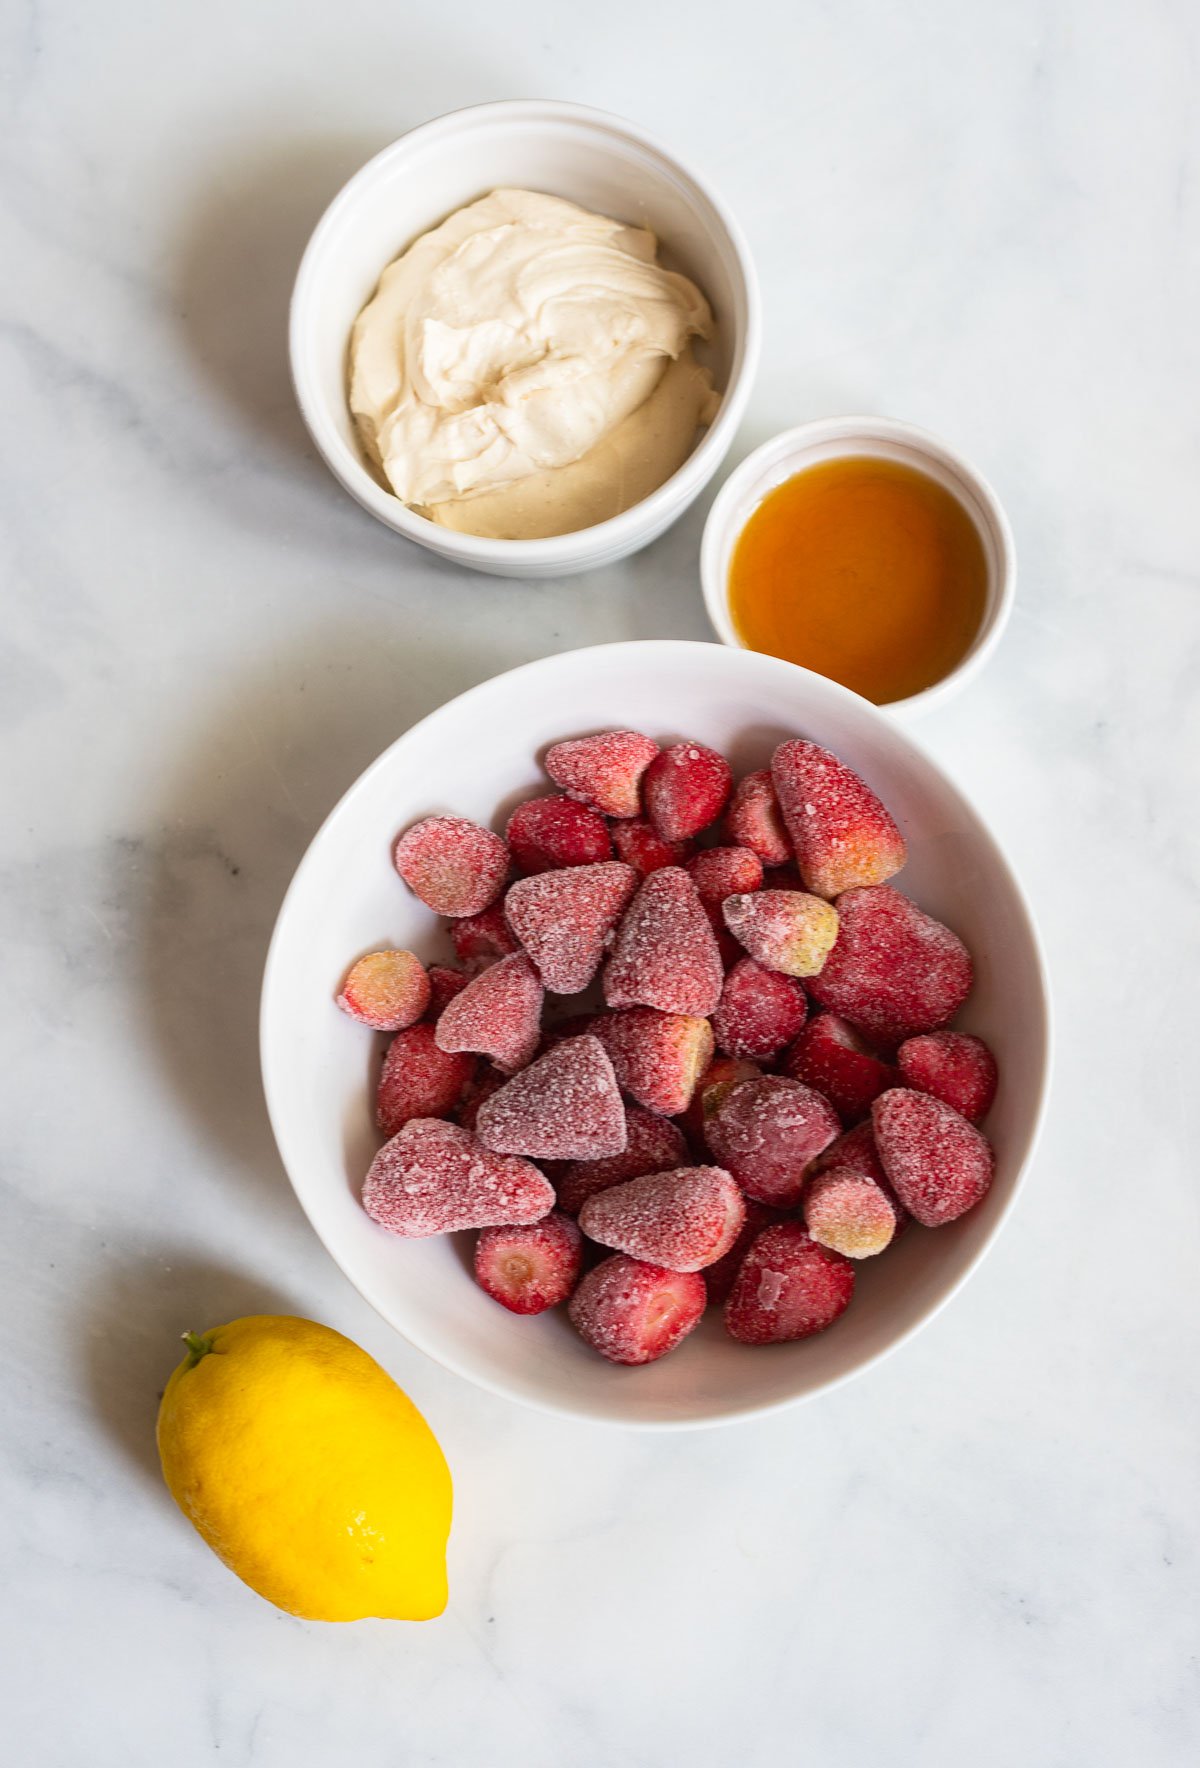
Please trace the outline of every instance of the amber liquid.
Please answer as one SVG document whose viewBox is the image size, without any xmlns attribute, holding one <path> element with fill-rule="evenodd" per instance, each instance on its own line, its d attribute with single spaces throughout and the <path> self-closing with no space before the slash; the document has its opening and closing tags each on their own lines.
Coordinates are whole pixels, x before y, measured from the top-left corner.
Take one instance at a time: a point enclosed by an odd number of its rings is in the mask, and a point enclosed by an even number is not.
<svg viewBox="0 0 1200 1768">
<path fill-rule="evenodd" d="M 839 681 L 878 704 L 904 699 L 940 681 L 966 655 L 979 630 L 986 605 L 987 564 L 979 532 L 960 502 L 925 473 L 890 461 L 858 456 L 837 458 L 803 470 L 770 492 L 753 512 L 737 542 L 730 567 L 729 606 L 738 635 L 749 648 L 785 658 Z"/>
</svg>

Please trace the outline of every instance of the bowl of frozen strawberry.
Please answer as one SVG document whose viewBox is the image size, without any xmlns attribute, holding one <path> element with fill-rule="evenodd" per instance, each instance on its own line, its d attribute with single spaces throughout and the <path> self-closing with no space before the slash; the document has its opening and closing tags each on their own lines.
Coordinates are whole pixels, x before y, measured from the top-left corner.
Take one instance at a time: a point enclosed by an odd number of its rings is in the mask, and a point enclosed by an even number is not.
<svg viewBox="0 0 1200 1768">
<path fill-rule="evenodd" d="M 451 1370 L 516 1400 L 599 1421 L 662 1428 L 728 1422 L 811 1397 L 875 1363 L 934 1316 L 977 1265 L 1011 1205 L 1035 1144 L 1049 1075 L 1049 1013 L 1045 974 L 1028 905 L 998 846 L 963 793 L 886 714 L 832 682 L 765 655 L 693 643 L 651 640 L 552 656 L 482 684 L 403 734 L 352 786 L 312 842 L 281 908 L 264 978 L 261 1039 L 266 1098 L 281 1154 L 300 1201 L 335 1260 L 392 1326 Z"/>
</svg>

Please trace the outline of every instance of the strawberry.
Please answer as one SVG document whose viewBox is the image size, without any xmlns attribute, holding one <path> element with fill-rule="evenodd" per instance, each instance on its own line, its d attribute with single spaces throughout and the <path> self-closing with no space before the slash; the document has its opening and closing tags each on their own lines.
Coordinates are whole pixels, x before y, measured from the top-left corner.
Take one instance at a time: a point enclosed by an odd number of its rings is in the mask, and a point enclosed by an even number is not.
<svg viewBox="0 0 1200 1768">
<path fill-rule="evenodd" d="M 470 1054 L 443 1052 L 436 1043 L 433 1024 L 425 1020 L 399 1033 L 390 1043 L 384 1057 L 376 1094 L 376 1122 L 388 1138 L 394 1136 L 410 1119 L 443 1117 L 452 1114 L 470 1083 L 476 1067 L 476 1058 Z"/>
<path fill-rule="evenodd" d="M 635 818 L 641 810 L 640 791 L 642 776 L 659 751 L 656 743 L 639 733 L 627 730 L 616 730 L 585 738 L 557 743 L 547 753 L 544 764 L 549 776 L 565 793 L 604 814 L 617 818 Z"/>
<path fill-rule="evenodd" d="M 502 1225 L 484 1228 L 479 1234 L 474 1257 L 474 1276 L 481 1288 L 508 1310 L 519 1315 L 535 1315 L 558 1305 L 570 1296 L 578 1279 L 582 1256 L 582 1237 L 575 1221 L 555 1210 L 532 1224 L 521 1226 Z"/>
<path fill-rule="evenodd" d="M 585 1035 L 556 1044 L 484 1102 L 477 1116 L 477 1132 L 484 1145 L 499 1153 L 525 1155 L 534 1159 L 567 1160 L 591 1159 L 622 1153 L 626 1145 L 625 1115 L 611 1061 L 597 1036 Z"/>
<path fill-rule="evenodd" d="M 974 1124 L 985 1118 L 995 1098 L 998 1078 L 996 1059 L 984 1041 L 976 1036 L 948 1031 L 938 1031 L 909 1038 L 899 1047 L 897 1063 L 905 1085 L 940 1099 Z"/>
<path fill-rule="evenodd" d="M 659 1012 L 647 1007 L 605 1014 L 595 1021 L 594 1031 L 610 1055 L 620 1086 L 646 1109 L 671 1117 L 687 1109 L 698 1079 L 708 1065 L 713 1051 L 713 1033 L 707 1020 L 697 1016 Z"/>
<path fill-rule="evenodd" d="M 885 1192 L 869 1178 L 846 1167 L 833 1167 L 809 1179 L 803 1198 L 804 1222 L 812 1238 L 820 1244 L 851 1258 L 863 1258 L 879 1254 L 893 1241 L 897 1228 L 897 1215 Z"/>
<path fill-rule="evenodd" d="M 407 830 L 395 844 L 394 861 L 397 872 L 424 904 L 438 914 L 456 918 L 480 913 L 500 894 L 509 869 L 509 853 L 503 841 L 492 832 L 459 816 L 428 817 Z"/>
<path fill-rule="evenodd" d="M 798 1082 L 773 1075 L 733 1086 L 708 1121 L 707 1142 L 715 1160 L 731 1172 L 748 1196 L 780 1208 L 794 1207 L 800 1200 L 807 1166 L 838 1136 L 841 1127 L 833 1108 L 820 1095 Z"/>
<path fill-rule="evenodd" d="M 730 839 L 755 853 L 764 866 L 777 867 L 787 864 L 792 858 L 791 844 L 785 827 L 769 769 L 762 769 L 746 775 L 735 788 L 726 816 L 726 827 Z"/>
<path fill-rule="evenodd" d="M 428 973 L 431 993 L 427 1011 L 428 1018 L 435 1022 L 450 1000 L 467 986 L 470 977 L 458 969 L 441 965 L 429 965 Z"/>
<path fill-rule="evenodd" d="M 640 818 L 615 823 L 612 828 L 612 837 L 619 859 L 632 866 L 642 878 L 663 867 L 684 865 L 692 850 L 692 844 L 687 842 L 667 842 L 661 839 L 649 822 Z"/>
<path fill-rule="evenodd" d="M 472 1051 L 485 1056 L 510 1073 L 528 1063 L 538 1047 L 543 990 L 535 969 L 527 955 L 521 952 L 503 959 L 481 972 L 445 1007 L 436 1025 L 436 1041 L 445 1051 Z"/>
<path fill-rule="evenodd" d="M 585 1201 L 580 1214 L 580 1226 L 590 1240 L 675 1271 L 697 1271 L 729 1252 L 745 1221 L 745 1206 L 740 1189 L 729 1173 L 710 1165 L 649 1174 L 615 1185 Z"/>
<path fill-rule="evenodd" d="M 672 1351 L 698 1325 L 706 1303 L 704 1279 L 696 1272 L 677 1272 L 618 1253 L 588 1272 L 576 1290 L 568 1307 L 571 1321 L 585 1341 L 609 1360 L 622 1365 L 641 1365 L 655 1360 Z"/>
<path fill-rule="evenodd" d="M 643 881 L 618 928 L 612 953 L 604 974 L 604 994 L 609 1007 L 647 1006 L 668 1012 L 705 1017 L 717 1007 L 723 983 L 723 969 L 713 932 L 690 877 L 679 867 L 659 869 Z"/>
<path fill-rule="evenodd" d="M 374 1221 L 399 1236 L 417 1238 L 458 1230 L 538 1221 L 554 1204 L 554 1194 L 548 1180 L 529 1161 L 497 1155 L 483 1147 L 466 1129 L 439 1119 L 412 1119 L 379 1150 L 367 1174 L 362 1195 L 363 1206 Z"/>
<path fill-rule="evenodd" d="M 898 1070 L 877 1056 L 847 1021 L 834 1013 L 823 1012 L 805 1026 L 783 1060 L 780 1071 L 819 1091 L 831 1102 L 847 1126 L 865 1118 L 874 1099 L 888 1088 L 901 1083 Z"/>
<path fill-rule="evenodd" d="M 425 968 L 413 954 L 405 950 L 387 950 L 371 953 L 357 961 L 348 973 L 336 1003 L 347 1015 L 377 1031 L 399 1031 L 415 1023 L 425 1012 L 430 1000 L 430 983 Z"/>
<path fill-rule="evenodd" d="M 839 924 L 838 912 L 822 899 L 800 891 L 765 889 L 755 893 L 730 896 L 722 906 L 726 924 L 752 958 L 764 966 L 794 977 L 808 978 L 820 972 L 837 937 Z"/>
<path fill-rule="evenodd" d="M 906 855 L 905 841 L 892 817 L 863 780 L 834 754 L 814 743 L 796 739 L 780 744 L 772 759 L 773 782 L 806 890 L 831 899 L 849 889 L 881 884 L 904 866 Z"/>
<path fill-rule="evenodd" d="M 905 1089 L 893 1089 L 880 1096 L 872 1106 L 872 1121 L 878 1153 L 888 1180 L 907 1210 L 924 1226 L 937 1227 L 955 1220 L 979 1202 L 990 1187 L 994 1173 L 994 1153 L 985 1137 L 948 1105 L 933 1096 Z"/>
<path fill-rule="evenodd" d="M 477 974 L 490 965 L 518 950 L 518 944 L 507 924 L 502 904 L 498 901 L 476 915 L 461 918 L 453 922 L 450 929 L 450 938 L 459 961 L 470 974 Z"/>
<path fill-rule="evenodd" d="M 686 861 L 685 867 L 712 919 L 715 911 L 715 925 L 721 926 L 720 906 L 728 896 L 741 893 L 751 893 L 761 888 L 763 872 L 761 860 L 749 848 L 738 846 L 719 846 L 702 850 Z"/>
<path fill-rule="evenodd" d="M 643 783 L 643 793 L 647 815 L 660 837 L 667 841 L 684 841 L 696 835 L 719 817 L 730 794 L 733 774 L 725 758 L 706 746 L 690 742 L 680 742 L 658 754 L 647 769 Z"/>
<path fill-rule="evenodd" d="M 515 864 L 521 872 L 531 875 L 559 868 L 594 864 L 609 860 L 612 855 L 612 842 L 605 820 L 597 811 L 564 794 L 526 800 L 517 806 L 506 825 L 506 839 Z"/>
<path fill-rule="evenodd" d="M 520 880 L 509 888 L 504 909 L 514 933 L 535 964 L 547 989 L 560 994 L 573 994 L 587 987 L 597 972 L 610 935 L 631 900 L 638 882 L 635 871 L 623 864 L 611 861 L 595 865 L 578 865 Z"/>
<path fill-rule="evenodd" d="M 838 937 L 820 972 L 809 985 L 809 995 L 890 1049 L 911 1036 L 943 1026 L 964 1003 L 972 985 L 973 965 L 965 946 L 949 929 L 916 907 L 909 899 L 887 885 L 848 891 L 837 899 Z"/>
<path fill-rule="evenodd" d="M 807 1002 L 803 987 L 793 978 L 765 968 L 748 957 L 743 957 L 729 970 L 712 1023 L 718 1048 L 733 1058 L 767 1060 L 798 1035 L 806 1020 Z"/>
<path fill-rule="evenodd" d="M 741 1343 L 756 1345 L 794 1341 L 826 1329 L 840 1317 L 852 1298 L 855 1278 L 854 1266 L 840 1254 L 816 1243 L 799 1223 L 787 1220 L 764 1230 L 754 1241 L 744 1259 L 725 1307 L 725 1326 L 730 1335 Z"/>
</svg>

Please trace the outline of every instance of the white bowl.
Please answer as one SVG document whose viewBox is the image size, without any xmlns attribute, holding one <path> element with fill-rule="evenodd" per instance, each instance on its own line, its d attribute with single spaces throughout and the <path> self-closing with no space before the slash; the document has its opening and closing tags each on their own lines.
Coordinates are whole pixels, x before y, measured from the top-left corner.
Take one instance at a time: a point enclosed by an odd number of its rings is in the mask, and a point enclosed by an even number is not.
<svg viewBox="0 0 1200 1768">
<path fill-rule="evenodd" d="M 759 296 L 753 264 L 739 227 L 713 191 L 644 130 L 605 113 L 566 103 L 502 102 L 461 110 L 416 128 L 374 157 L 345 185 L 319 222 L 304 253 L 293 292 L 290 319 L 290 366 L 302 415 L 322 456 L 342 486 L 385 525 L 447 558 L 493 574 L 532 577 L 557 576 L 609 563 L 649 543 L 679 517 L 711 479 L 732 441 L 752 386 L 760 344 Z M 665 263 L 690 275 L 709 298 L 718 324 L 714 343 L 696 352 L 712 369 L 723 396 L 719 412 L 688 459 L 662 486 L 628 511 L 593 527 L 562 536 L 521 542 L 480 538 L 443 529 L 409 510 L 366 466 L 347 400 L 347 353 L 351 328 L 386 267 L 411 241 L 458 207 L 501 185 L 540 189 L 627 222 L 648 225 L 658 235 Z"/>
<path fill-rule="evenodd" d="M 964 457 L 939 438 L 910 424 L 882 417 L 850 416 L 815 420 L 779 434 L 746 457 L 725 482 L 707 517 L 701 548 L 701 577 L 708 615 L 723 644 L 746 649 L 730 615 L 729 574 L 734 547 L 751 514 L 769 492 L 801 470 L 832 458 L 862 455 L 893 461 L 921 470 L 957 498 L 974 523 L 983 546 L 987 570 L 987 594 L 982 622 L 971 648 L 954 669 L 924 691 L 888 705 L 891 715 L 923 714 L 959 691 L 983 666 L 998 643 L 1009 618 L 1015 594 L 1016 554 L 1009 521 L 992 488 Z"/>
<path fill-rule="evenodd" d="M 545 1409 L 621 1425 L 681 1428 L 745 1417 L 815 1395 L 868 1366 L 930 1320 L 977 1264 L 1012 1203 L 1038 1129 L 1049 1069 L 1046 981 L 1029 910 L 1001 852 L 968 801 L 900 727 L 867 702 L 830 681 L 771 657 L 696 642 L 643 640 L 550 656 L 493 679 L 455 699 L 404 734 L 354 784 L 316 835 L 283 902 L 268 958 L 262 999 L 261 1050 L 267 1104 L 283 1162 L 312 1224 L 344 1272 L 385 1319 L 439 1362 L 495 1392 Z M 359 1206 L 359 1187 L 380 1139 L 372 1124 L 373 1080 L 384 1043 L 335 1009 L 334 994 L 351 960 L 378 945 L 411 946 L 428 958 L 449 953 L 433 918 L 400 883 L 391 864 L 391 846 L 399 830 L 427 813 L 455 811 L 500 828 L 515 800 L 547 786 L 536 759 L 557 738 L 622 724 L 642 729 L 657 739 L 697 738 L 724 750 L 739 771 L 764 764 L 778 740 L 802 732 L 833 748 L 878 788 L 907 834 L 911 856 L 900 881 L 920 904 L 958 930 L 974 954 L 978 979 L 962 1023 L 986 1036 L 998 1056 L 1002 1087 L 986 1128 L 998 1153 L 996 1179 L 984 1202 L 959 1222 L 936 1232 L 913 1227 L 888 1254 L 862 1265 L 853 1305 L 833 1330 L 801 1343 L 753 1350 L 729 1340 L 715 1311 L 675 1353 L 644 1369 L 616 1368 L 583 1345 L 561 1310 L 532 1320 L 511 1316 L 474 1285 L 469 1273 L 470 1236 L 403 1242 L 374 1224 Z"/>
</svg>

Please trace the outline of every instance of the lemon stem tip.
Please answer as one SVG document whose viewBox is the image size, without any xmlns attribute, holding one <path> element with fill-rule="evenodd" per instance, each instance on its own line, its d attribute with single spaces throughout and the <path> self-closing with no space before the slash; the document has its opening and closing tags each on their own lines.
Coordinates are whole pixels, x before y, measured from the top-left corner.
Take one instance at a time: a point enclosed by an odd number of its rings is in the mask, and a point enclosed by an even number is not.
<svg viewBox="0 0 1200 1768">
<path fill-rule="evenodd" d="M 189 1369 L 193 1368 L 208 1354 L 213 1350 L 213 1340 L 212 1335 L 199 1335 L 191 1331 L 186 1331 L 181 1336 L 188 1348 L 189 1356 L 187 1365 Z"/>
</svg>

